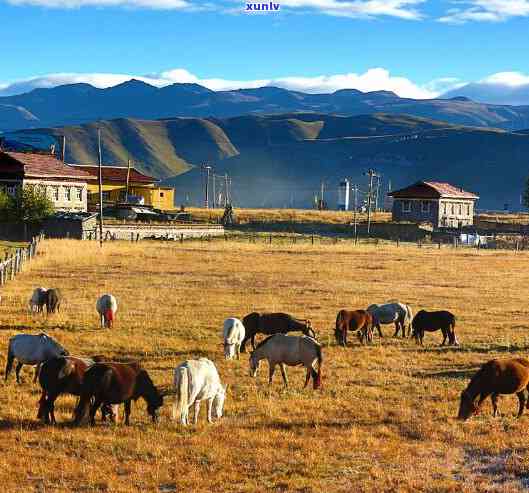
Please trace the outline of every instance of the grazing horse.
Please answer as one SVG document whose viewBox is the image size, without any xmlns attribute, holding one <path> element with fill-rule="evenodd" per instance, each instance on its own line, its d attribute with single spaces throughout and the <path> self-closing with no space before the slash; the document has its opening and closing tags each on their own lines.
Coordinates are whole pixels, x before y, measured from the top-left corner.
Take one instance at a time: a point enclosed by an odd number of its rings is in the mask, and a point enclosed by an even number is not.
<svg viewBox="0 0 529 493">
<path fill-rule="evenodd" d="M 137 363 L 107 363 L 96 363 L 86 370 L 81 389 L 80 401 L 76 408 L 74 424 L 79 425 L 86 414 L 89 404 L 90 408 L 89 416 L 91 425 L 95 426 L 95 415 L 98 409 L 103 403 L 110 404 L 117 404 L 124 403 L 125 411 L 125 424 L 129 426 L 129 419 L 131 411 L 131 401 L 142 397 L 147 403 L 147 410 L 154 423 L 158 418 L 157 411 L 163 404 L 163 396 L 166 395 L 155 386 L 147 372 Z"/>
<path fill-rule="evenodd" d="M 271 384 L 276 365 L 280 365 L 281 372 L 285 386 L 288 387 L 288 380 L 285 365 L 292 366 L 304 366 L 307 370 L 304 388 L 308 385 L 311 375 L 313 379 L 313 388 L 318 390 L 322 385 L 322 380 L 321 373 L 323 358 L 320 344 L 312 338 L 307 336 L 290 336 L 283 334 L 275 334 L 260 342 L 256 348 L 250 355 L 249 361 L 250 369 L 250 375 L 255 378 L 261 359 L 267 359 L 269 366 L 269 384 Z M 317 372 L 314 366 L 317 362 Z"/>
<path fill-rule="evenodd" d="M 116 299 L 113 295 L 109 294 L 105 294 L 98 299 L 96 303 L 96 310 L 100 316 L 101 324 L 101 328 L 111 328 L 118 308 Z"/>
<path fill-rule="evenodd" d="M 63 298 L 61 293 L 59 289 L 55 288 L 51 288 L 46 291 L 46 301 L 47 314 L 52 313 L 59 312 L 61 303 Z"/>
<path fill-rule="evenodd" d="M 358 310 L 352 311 L 344 310 L 340 310 L 337 315 L 335 330 L 335 336 L 337 343 L 345 347 L 347 344 L 347 335 L 349 330 L 353 331 L 357 331 L 359 339 L 361 343 L 373 341 L 372 340 L 373 317 L 367 310 Z"/>
<path fill-rule="evenodd" d="M 36 365 L 34 381 L 37 379 L 41 363 L 54 357 L 65 356 L 69 354 L 58 342 L 43 332 L 37 335 L 25 334 L 19 334 L 9 339 L 5 377 L 6 382 L 11 371 L 14 360 L 17 359 L 18 363 L 15 370 L 17 384 L 20 383 L 20 371 L 23 364 Z"/>
<path fill-rule="evenodd" d="M 246 334 L 241 346 L 241 351 L 245 353 L 245 347 L 248 340 L 251 339 L 253 349 L 255 349 L 255 336 L 259 333 L 266 335 L 281 334 L 285 334 L 292 331 L 299 331 L 308 336 L 317 338 L 311 324 L 311 320 L 300 320 L 295 318 L 288 314 L 282 313 L 262 313 L 252 312 L 243 318 L 242 322 L 246 330 Z"/>
<path fill-rule="evenodd" d="M 437 311 L 429 312 L 424 310 L 420 310 L 413 319 L 412 324 L 413 331 L 412 335 L 415 339 L 417 343 L 423 345 L 424 331 L 433 332 L 441 329 L 443 336 L 443 340 L 440 346 L 444 346 L 447 337 L 450 345 L 459 345 L 455 332 L 456 316 L 448 311 Z"/>
<path fill-rule="evenodd" d="M 373 317 L 373 322 L 378 331 L 380 337 L 384 337 L 381 330 L 381 324 L 395 324 L 395 330 L 394 337 L 397 337 L 400 329 L 402 332 L 402 337 L 406 337 L 406 325 L 408 325 L 408 332 L 411 332 L 411 324 L 413 316 L 410 306 L 399 302 L 388 302 L 384 304 L 373 304 L 368 307 L 367 310 Z"/>
<path fill-rule="evenodd" d="M 519 408 L 517 417 L 522 416 L 526 399 L 525 393 L 529 383 L 529 360 L 522 358 L 511 358 L 509 359 L 493 359 L 484 364 L 472 378 L 466 389 L 462 392 L 460 402 L 458 417 L 459 419 L 466 420 L 471 416 L 479 413 L 481 407 L 485 399 L 490 396 L 493 407 L 493 416 L 497 415 L 498 408 L 497 403 L 499 394 L 517 394 L 519 401 Z"/>
<path fill-rule="evenodd" d="M 39 401 L 39 409 L 37 418 L 42 420 L 46 423 L 56 424 L 54 412 L 54 404 L 59 395 L 63 394 L 80 395 L 83 378 L 86 370 L 96 362 L 105 360 L 100 356 L 96 356 L 92 358 L 82 358 L 70 356 L 58 357 L 50 359 L 43 363 L 39 376 L 39 380 L 42 390 L 42 395 Z M 113 416 L 114 412 L 110 407 L 105 405 L 102 409 L 103 420 L 109 414 Z"/>
<path fill-rule="evenodd" d="M 28 308 L 30 312 L 35 312 L 39 313 L 43 311 L 43 308 L 46 304 L 47 292 L 47 288 L 41 287 L 37 287 L 33 292 L 31 297 L 28 303 Z"/>
<path fill-rule="evenodd" d="M 236 356 L 238 360 L 240 357 L 240 348 L 245 336 L 245 327 L 239 319 L 235 318 L 229 318 L 224 321 L 223 328 L 224 349 L 225 359 L 232 359 Z"/>
<path fill-rule="evenodd" d="M 207 419 L 209 423 L 213 422 L 212 410 L 214 413 L 214 417 L 218 419 L 222 417 L 227 387 L 227 385 L 222 385 L 220 379 L 218 372 L 213 362 L 206 358 L 201 358 L 197 360 L 189 360 L 184 362 L 175 369 L 174 376 L 174 384 L 175 398 L 172 415 L 175 421 L 179 414 L 182 425 L 188 425 L 189 408 L 194 405 L 194 424 L 197 424 L 200 408 L 200 404 L 202 400 L 207 400 Z"/>
</svg>

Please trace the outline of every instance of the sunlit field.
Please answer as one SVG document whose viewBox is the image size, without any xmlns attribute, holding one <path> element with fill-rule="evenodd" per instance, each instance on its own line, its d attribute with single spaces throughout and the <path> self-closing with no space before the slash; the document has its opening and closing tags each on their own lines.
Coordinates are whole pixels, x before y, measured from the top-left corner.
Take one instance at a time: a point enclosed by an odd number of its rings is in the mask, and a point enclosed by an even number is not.
<svg viewBox="0 0 529 493">
<path fill-rule="evenodd" d="M 529 355 L 527 253 L 387 246 L 320 245 L 217 242 L 161 243 L 107 243 L 101 252 L 95 242 L 44 240 L 38 256 L 17 279 L 3 287 L 0 309 L 1 365 L 3 370 L 8 338 L 17 333 L 47 331 L 75 355 L 103 354 L 113 360 L 141 360 L 157 385 L 171 384 L 175 366 L 186 359 L 204 356 L 216 362 L 223 382 L 229 384 L 224 418 L 212 425 L 206 424 L 204 404 L 198 426 L 185 428 L 171 420 L 172 396 L 166 400 L 159 425 L 152 424 L 142 400 L 133 405 L 130 427 L 97 421 L 96 427 L 70 427 L 75 398 L 59 397 L 56 408 L 57 427 L 41 425 L 36 419 L 39 384 L 32 384 L 33 368 L 24 367 L 20 386 L 12 373 L 0 396 L 1 457 L 0 480 L 4 491 L 72 492 L 201 491 L 393 492 L 398 491 L 519 491 L 529 484 L 529 411 L 520 420 L 514 419 L 518 401 L 514 395 L 500 398 L 500 418 L 492 418 L 490 401 L 482 414 L 463 424 L 455 419 L 459 395 L 478 366 L 495 356 Z M 257 380 L 250 378 L 246 353 L 240 361 L 224 361 L 220 334 L 224 318 L 243 315 L 251 311 L 283 311 L 312 320 L 324 348 L 323 391 L 303 390 L 304 369 L 289 367 L 290 389 L 284 390 L 279 371 L 271 388 L 267 383 L 267 367 L 263 361 Z M 440 348 L 441 333 L 426 334 L 423 349 L 409 339 L 393 339 L 393 327 L 385 326 L 385 337 L 364 348 L 351 336 L 349 348 L 337 347 L 331 335 L 337 311 L 343 308 L 355 309 L 394 298 L 408 303 L 415 309 L 447 309 L 456 313 L 459 348 Z M 34 287 L 59 287 L 66 297 L 59 315 L 28 315 L 27 302 Z M 100 330 L 95 304 L 98 295 L 112 292 L 120 302 L 114 329 Z"/>
</svg>

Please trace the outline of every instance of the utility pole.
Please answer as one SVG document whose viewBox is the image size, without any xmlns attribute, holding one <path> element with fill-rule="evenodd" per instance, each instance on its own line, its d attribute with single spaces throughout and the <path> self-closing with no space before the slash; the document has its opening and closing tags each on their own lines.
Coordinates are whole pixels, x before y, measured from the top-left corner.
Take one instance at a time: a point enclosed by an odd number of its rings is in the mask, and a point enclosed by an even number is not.
<svg viewBox="0 0 529 493">
<path fill-rule="evenodd" d="M 321 193 L 320 198 L 322 206 L 323 208 L 324 198 L 324 191 L 325 185 L 324 181 L 321 181 Z"/>
<path fill-rule="evenodd" d="M 212 167 L 208 165 L 204 165 L 203 167 L 206 171 L 205 192 L 205 208 L 209 210 L 209 190 L 210 172 L 212 168 Z"/>
<path fill-rule="evenodd" d="M 103 199 L 102 176 L 102 162 L 101 139 L 101 131 L 98 126 L 98 158 L 99 170 L 98 168 L 99 173 L 98 177 L 99 185 L 99 222 L 100 244 L 101 249 L 103 245 Z"/>
<path fill-rule="evenodd" d="M 354 210 L 353 217 L 354 229 L 354 233 L 355 243 L 357 240 L 357 209 L 358 205 L 357 203 L 358 187 L 355 183 L 355 185 L 353 185 L 353 194 Z"/>
<path fill-rule="evenodd" d="M 367 173 L 366 174 L 369 178 L 368 200 L 367 209 L 368 218 L 367 229 L 367 234 L 369 237 L 370 233 L 371 219 L 371 215 L 373 188 L 373 178 L 380 176 L 372 169 L 369 169 Z"/>
<path fill-rule="evenodd" d="M 380 175 L 376 175 L 376 183 L 375 202 L 375 206 L 374 211 L 377 212 L 378 212 L 379 193 L 380 183 Z"/>
<path fill-rule="evenodd" d="M 212 175 L 212 181 L 213 199 L 213 208 L 216 208 L 217 203 L 216 190 L 216 176 L 214 172 Z"/>
<path fill-rule="evenodd" d="M 229 195 L 229 193 L 228 175 L 229 174 L 225 173 L 225 197 L 224 204 L 225 208 L 230 202 Z"/>
<path fill-rule="evenodd" d="M 128 159 L 127 173 L 126 180 L 126 189 L 125 202 L 128 203 L 129 201 L 129 191 L 130 177 L 131 165 L 131 161 L 132 160 Z"/>
<path fill-rule="evenodd" d="M 65 163 L 65 159 L 66 145 L 66 137 L 64 134 L 62 137 L 62 159 L 63 163 Z"/>
</svg>

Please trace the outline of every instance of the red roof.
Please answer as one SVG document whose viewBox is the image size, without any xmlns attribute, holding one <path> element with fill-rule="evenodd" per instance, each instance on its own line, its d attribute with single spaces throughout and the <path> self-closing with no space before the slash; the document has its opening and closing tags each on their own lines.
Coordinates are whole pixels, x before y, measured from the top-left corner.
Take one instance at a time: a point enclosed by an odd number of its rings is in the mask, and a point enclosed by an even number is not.
<svg viewBox="0 0 529 493">
<path fill-rule="evenodd" d="M 447 198 L 468 199 L 477 200 L 479 196 L 447 183 L 442 182 L 424 181 L 420 181 L 408 187 L 391 192 L 387 195 L 397 198 Z"/>
<path fill-rule="evenodd" d="M 123 183 L 126 183 L 127 177 L 127 172 L 128 168 L 125 166 L 104 166 L 102 168 L 102 175 L 103 181 L 111 181 Z M 140 183 L 151 184 L 159 181 L 155 178 L 144 174 L 132 167 L 130 173 L 130 183 Z M 98 166 L 90 165 L 76 165 L 75 168 L 82 170 L 88 173 L 98 179 Z"/>
<path fill-rule="evenodd" d="M 90 178 L 89 174 L 84 171 L 65 164 L 50 154 L 25 153 L 15 152 L 0 152 L 0 172 L 27 178 L 63 178 L 76 179 L 86 181 Z"/>
</svg>

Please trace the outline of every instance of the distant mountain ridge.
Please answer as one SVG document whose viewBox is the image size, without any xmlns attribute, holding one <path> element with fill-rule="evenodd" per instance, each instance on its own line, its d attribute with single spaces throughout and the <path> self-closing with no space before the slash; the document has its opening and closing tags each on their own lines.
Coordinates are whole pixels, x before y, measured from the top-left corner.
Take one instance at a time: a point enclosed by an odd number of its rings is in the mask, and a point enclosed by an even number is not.
<svg viewBox="0 0 529 493">
<path fill-rule="evenodd" d="M 175 186 L 177 201 L 199 204 L 203 201 L 203 177 L 200 166 L 209 163 L 218 175 L 230 174 L 234 182 L 233 196 L 236 205 L 262 207 L 310 207 L 322 181 L 326 182 L 326 199 L 335 207 L 337 186 L 340 179 L 348 177 L 365 191 L 366 183 L 365 171 L 372 166 L 383 175 L 383 191 L 387 191 L 389 180 L 395 189 L 420 179 L 432 179 L 449 182 L 480 195 L 479 208 L 501 209 L 505 203 L 518 205 L 520 191 L 529 172 L 529 136 L 527 132 L 511 132 L 499 129 L 461 126 L 419 117 L 382 113 L 349 117 L 314 113 L 286 113 L 275 115 L 247 115 L 228 118 L 170 118 L 158 120 L 119 119 L 66 127 L 23 131 L 6 134 L 8 140 L 23 142 L 41 142 L 45 148 L 62 136 L 66 135 L 66 161 L 81 164 L 97 163 L 97 127 L 101 129 L 104 164 L 125 164 L 129 158 L 140 170 L 163 179 L 163 183 Z"/>
<path fill-rule="evenodd" d="M 453 124 L 500 128 L 511 130 L 529 128 L 529 106 L 507 106 L 478 103 L 466 98 L 419 100 L 401 98 L 389 91 L 377 91 L 364 93 L 353 89 L 340 90 L 330 94 L 311 94 L 274 87 L 266 87 L 215 92 L 197 84 L 174 84 L 160 88 L 133 79 L 121 84 L 104 89 L 99 89 L 85 83 L 65 85 L 47 89 L 36 89 L 24 94 L 0 98 L 0 131 L 33 128 L 83 124 L 99 120 L 107 120 L 119 118 L 156 119 L 176 117 L 203 117 L 223 118 L 251 114 L 277 114 L 295 112 L 326 113 L 349 116 L 379 113 L 406 114 L 444 121 Z"/>
</svg>

